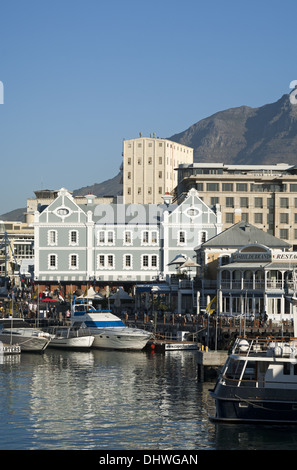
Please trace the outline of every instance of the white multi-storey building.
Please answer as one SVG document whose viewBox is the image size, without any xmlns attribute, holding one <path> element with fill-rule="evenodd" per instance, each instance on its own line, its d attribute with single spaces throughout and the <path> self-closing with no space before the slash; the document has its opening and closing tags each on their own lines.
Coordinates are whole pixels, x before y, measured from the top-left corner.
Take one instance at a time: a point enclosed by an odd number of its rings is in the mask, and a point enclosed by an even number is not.
<svg viewBox="0 0 297 470">
<path fill-rule="evenodd" d="M 139 204 L 158 204 L 162 203 L 162 196 L 166 193 L 171 193 L 177 184 L 177 173 L 174 169 L 181 164 L 189 164 L 193 163 L 193 149 L 191 148 L 169 140 L 153 137 L 141 137 L 123 141 L 123 188 L 124 204 L 134 203 Z"/>
</svg>

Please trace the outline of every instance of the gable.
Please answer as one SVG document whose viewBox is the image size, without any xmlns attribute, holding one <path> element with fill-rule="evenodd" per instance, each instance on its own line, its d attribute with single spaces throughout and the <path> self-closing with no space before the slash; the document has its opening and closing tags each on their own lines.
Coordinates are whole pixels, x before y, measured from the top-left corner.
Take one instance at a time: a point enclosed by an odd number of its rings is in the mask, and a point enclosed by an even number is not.
<svg viewBox="0 0 297 470">
<path fill-rule="evenodd" d="M 187 224 L 192 224 L 192 223 L 204 225 L 205 224 L 217 224 L 217 216 L 213 210 L 202 201 L 199 196 L 198 191 L 192 188 L 188 193 L 186 197 L 181 204 L 176 207 L 171 213 L 168 218 L 168 221 L 172 223 Z"/>
<path fill-rule="evenodd" d="M 50 223 L 54 224 L 65 223 L 83 223 L 87 221 L 87 215 L 74 201 L 70 193 L 63 188 L 59 192 L 57 197 L 39 216 L 39 223 Z"/>
</svg>

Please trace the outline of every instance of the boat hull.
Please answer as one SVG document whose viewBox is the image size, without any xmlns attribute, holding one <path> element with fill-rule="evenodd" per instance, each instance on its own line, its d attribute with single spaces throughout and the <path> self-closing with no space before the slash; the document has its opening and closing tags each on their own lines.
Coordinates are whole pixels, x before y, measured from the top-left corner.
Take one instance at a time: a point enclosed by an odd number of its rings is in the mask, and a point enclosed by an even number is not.
<svg viewBox="0 0 297 470">
<path fill-rule="evenodd" d="M 103 329 L 91 330 L 91 332 L 94 336 L 94 341 L 92 347 L 99 349 L 108 349 L 131 350 L 141 350 L 144 348 L 152 335 L 142 330 L 132 329 L 126 327 L 124 328 L 119 328 Z"/>
<path fill-rule="evenodd" d="M 283 424 L 297 424 L 297 402 L 296 389 L 288 390 L 290 389 L 266 389 L 268 388 L 259 389 L 244 387 L 244 388 L 225 386 L 220 384 L 216 390 L 210 394 L 215 399 L 216 407 L 216 417 L 211 417 L 212 421 L 235 423 L 260 423 Z"/>
<path fill-rule="evenodd" d="M 74 349 L 78 349 L 81 350 L 85 349 L 89 349 L 91 348 L 94 341 L 94 336 L 80 336 L 82 337 L 64 338 L 62 337 L 52 338 L 48 346 L 51 348 Z"/>
<path fill-rule="evenodd" d="M 19 345 L 22 352 L 43 352 L 47 347 L 50 341 L 50 338 L 40 337 L 36 337 L 17 335 L 11 335 L 8 333 L 2 333 L 0 336 L 0 341 L 9 345 Z"/>
</svg>

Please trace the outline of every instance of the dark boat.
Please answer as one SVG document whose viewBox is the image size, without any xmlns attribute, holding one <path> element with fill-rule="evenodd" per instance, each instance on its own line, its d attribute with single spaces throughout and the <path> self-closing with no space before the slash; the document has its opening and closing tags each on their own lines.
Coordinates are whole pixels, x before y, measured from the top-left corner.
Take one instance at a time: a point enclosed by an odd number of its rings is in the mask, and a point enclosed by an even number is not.
<svg viewBox="0 0 297 470">
<path fill-rule="evenodd" d="M 237 338 L 231 353 L 228 357 L 223 367 L 213 390 L 210 391 L 216 405 L 216 415 L 211 420 L 221 422 L 239 423 L 290 424 L 297 424 L 297 338 Z"/>
</svg>

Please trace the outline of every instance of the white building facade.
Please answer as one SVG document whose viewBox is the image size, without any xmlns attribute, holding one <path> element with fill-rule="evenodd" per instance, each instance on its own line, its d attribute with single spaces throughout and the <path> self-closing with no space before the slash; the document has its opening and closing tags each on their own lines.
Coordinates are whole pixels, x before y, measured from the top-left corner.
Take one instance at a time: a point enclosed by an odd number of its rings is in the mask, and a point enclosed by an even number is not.
<svg viewBox="0 0 297 470">
<path fill-rule="evenodd" d="M 212 210 L 200 199 L 196 190 L 191 189 L 181 205 L 169 204 L 94 204 L 94 196 L 89 195 L 86 204 L 78 205 L 67 190 L 62 187 L 55 200 L 40 212 L 36 211 L 34 224 L 35 236 L 35 280 L 40 281 L 68 282 L 96 280 L 105 281 L 128 281 L 139 282 L 165 279 L 169 275 L 176 272 L 176 266 L 169 266 L 170 261 L 180 253 L 192 259 L 195 254 L 193 248 L 221 232 L 220 213 Z"/>
<path fill-rule="evenodd" d="M 124 203 L 129 204 L 133 203 L 142 204 L 158 204 L 162 203 L 162 197 L 166 192 L 171 193 L 177 185 L 177 173 L 175 169 L 180 164 L 189 164 L 193 163 L 193 149 L 191 148 L 169 140 L 152 137 L 142 137 L 123 141 L 123 191 Z"/>
</svg>

